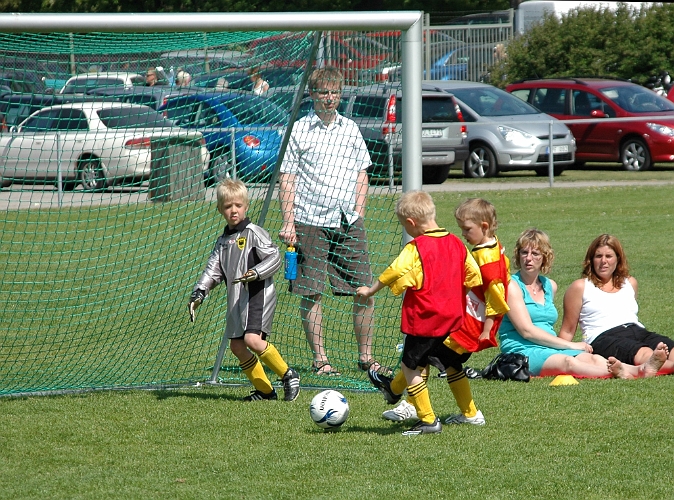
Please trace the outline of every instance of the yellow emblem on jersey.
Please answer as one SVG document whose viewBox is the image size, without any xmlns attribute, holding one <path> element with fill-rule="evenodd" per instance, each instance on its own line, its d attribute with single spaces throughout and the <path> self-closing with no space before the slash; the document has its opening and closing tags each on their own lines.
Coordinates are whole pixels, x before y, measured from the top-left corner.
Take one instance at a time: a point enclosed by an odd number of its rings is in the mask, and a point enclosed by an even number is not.
<svg viewBox="0 0 674 500">
<path fill-rule="evenodd" d="M 240 237 L 235 241 L 237 241 L 237 245 L 240 250 L 243 250 L 245 246 L 246 242 L 246 238 L 244 237 Z"/>
</svg>

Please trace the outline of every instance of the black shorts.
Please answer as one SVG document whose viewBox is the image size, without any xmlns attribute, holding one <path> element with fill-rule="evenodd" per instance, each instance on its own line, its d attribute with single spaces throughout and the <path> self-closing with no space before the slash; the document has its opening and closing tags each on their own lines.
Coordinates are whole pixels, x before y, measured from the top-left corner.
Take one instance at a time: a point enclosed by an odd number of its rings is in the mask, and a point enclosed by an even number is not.
<svg viewBox="0 0 674 500">
<path fill-rule="evenodd" d="M 637 353 L 641 348 L 646 347 L 654 350 L 660 342 L 664 342 L 668 347 L 671 352 L 674 348 L 674 340 L 668 337 L 651 332 L 640 326 L 635 324 L 628 324 L 615 327 L 600 334 L 591 344 L 594 354 L 598 354 L 606 358 L 612 356 L 625 363 L 634 364 L 634 359 Z"/>
<path fill-rule="evenodd" d="M 444 372 L 448 368 L 453 368 L 458 372 L 463 371 L 463 365 L 470 357 L 472 353 L 468 352 L 461 354 L 458 353 L 444 344 L 438 348 L 437 352 L 429 357 L 429 363 Z"/>
<path fill-rule="evenodd" d="M 424 337 L 409 335 L 405 335 L 404 344 L 402 357 L 402 361 L 409 369 L 413 370 L 427 366 L 430 362 L 430 357 L 437 356 L 440 351 L 441 347 L 446 347 L 443 343 L 447 336 L 435 337 Z"/>
</svg>

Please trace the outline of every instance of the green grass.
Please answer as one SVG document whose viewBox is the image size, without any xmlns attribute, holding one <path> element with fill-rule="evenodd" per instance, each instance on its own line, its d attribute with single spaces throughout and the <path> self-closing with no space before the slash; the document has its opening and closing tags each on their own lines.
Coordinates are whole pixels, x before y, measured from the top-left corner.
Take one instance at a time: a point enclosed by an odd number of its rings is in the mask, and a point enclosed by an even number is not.
<svg viewBox="0 0 674 500">
<path fill-rule="evenodd" d="M 0 399 L 0 499 L 146 498 L 319 499 L 326 498 L 485 498 L 620 499 L 673 498 L 671 471 L 674 467 L 674 445 L 670 437 L 673 410 L 674 376 L 635 381 L 581 380 L 578 386 L 549 387 L 550 379 L 533 379 L 530 384 L 472 381 L 475 400 L 487 419 L 486 427 L 445 427 L 442 434 L 407 439 L 399 434 L 406 427 L 381 420 L 381 412 L 388 408 L 377 393 L 346 392 L 352 412 L 342 431 L 325 434 L 308 417 L 308 403 L 317 390 L 305 387 L 297 401 L 248 404 L 238 401 L 250 390 L 245 387 L 209 387 L 148 391 L 102 391 L 76 395 Z M 484 196 L 496 205 L 500 223 L 498 234 L 510 253 L 516 236 L 527 227 L 535 226 L 550 233 L 556 256 L 551 275 L 563 289 L 580 274 L 580 262 L 589 243 L 600 232 L 616 233 L 626 247 L 632 270 L 639 281 L 640 319 L 651 329 L 671 336 L 674 288 L 674 257 L 671 252 L 674 206 L 671 201 L 672 186 L 481 191 L 477 182 L 475 192 L 434 193 L 440 223 L 454 230 L 453 208 L 468 196 Z M 152 345 L 166 357 L 159 361 L 169 365 L 184 362 L 176 348 L 199 351 L 192 343 L 209 328 L 185 336 L 175 320 L 177 345 L 156 337 Z M 455 404 L 444 382 L 434 377 L 430 385 L 432 404 L 442 418 L 455 411 Z M 468 364 L 481 368 L 497 353 L 493 350 L 475 354 Z M 169 232 L 162 218 L 147 216 L 149 231 Z M 126 338 L 137 350 L 142 346 L 131 332 Z M 161 321 L 162 310 L 147 317 L 145 322 Z M 377 256 L 375 272 L 382 271 L 386 259 Z M 392 346 L 377 345 L 381 353 L 393 350 Z M 66 324 L 65 313 L 55 323 Z M 561 292 L 555 302 L 561 311 Z"/>
</svg>

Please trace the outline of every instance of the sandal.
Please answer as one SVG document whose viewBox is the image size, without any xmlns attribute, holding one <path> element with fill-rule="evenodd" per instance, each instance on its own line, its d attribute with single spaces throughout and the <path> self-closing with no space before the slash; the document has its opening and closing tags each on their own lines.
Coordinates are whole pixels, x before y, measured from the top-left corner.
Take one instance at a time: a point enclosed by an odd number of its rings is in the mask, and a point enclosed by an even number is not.
<svg viewBox="0 0 674 500">
<path fill-rule="evenodd" d="M 373 358 L 368 359 L 370 360 L 364 361 L 358 361 L 358 368 L 363 371 L 373 371 L 390 378 L 393 374 L 393 369 L 383 366 Z"/>
<path fill-rule="evenodd" d="M 342 374 L 335 370 L 334 371 L 331 365 L 328 361 L 323 362 L 319 362 L 313 361 L 311 367 L 317 376 L 328 376 L 330 377 L 335 376 L 339 376 Z"/>
</svg>

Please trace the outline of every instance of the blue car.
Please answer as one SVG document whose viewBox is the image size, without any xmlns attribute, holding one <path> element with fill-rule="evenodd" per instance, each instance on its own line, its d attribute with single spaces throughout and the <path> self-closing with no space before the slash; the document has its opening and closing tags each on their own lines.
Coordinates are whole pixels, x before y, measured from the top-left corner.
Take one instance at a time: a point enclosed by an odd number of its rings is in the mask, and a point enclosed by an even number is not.
<svg viewBox="0 0 674 500">
<path fill-rule="evenodd" d="M 211 160 L 205 176 L 206 185 L 212 185 L 226 177 L 239 177 L 245 182 L 260 182 L 268 180 L 275 167 L 282 140 L 282 133 L 288 122 L 287 112 L 266 99 L 251 94 L 239 92 L 219 92 L 183 95 L 170 98 L 158 110 L 180 127 L 197 130 L 202 133 L 211 156 Z"/>
<path fill-rule="evenodd" d="M 436 44 L 436 46 L 431 46 L 431 55 L 432 61 L 428 77 L 424 74 L 425 79 L 430 80 L 470 80 L 477 81 L 485 77 L 488 73 L 489 69 L 494 63 L 494 44 L 474 45 L 461 45 L 453 47 L 448 50 L 443 50 L 441 45 Z"/>
</svg>

